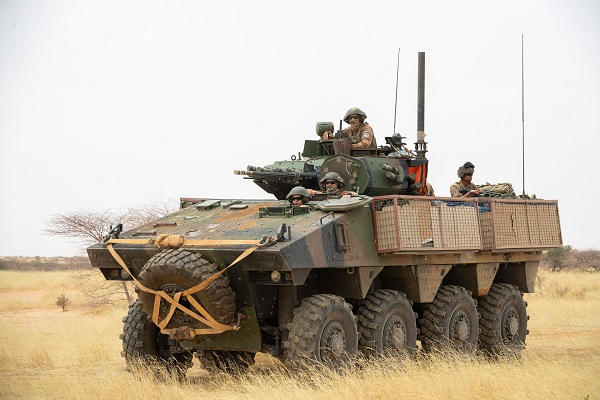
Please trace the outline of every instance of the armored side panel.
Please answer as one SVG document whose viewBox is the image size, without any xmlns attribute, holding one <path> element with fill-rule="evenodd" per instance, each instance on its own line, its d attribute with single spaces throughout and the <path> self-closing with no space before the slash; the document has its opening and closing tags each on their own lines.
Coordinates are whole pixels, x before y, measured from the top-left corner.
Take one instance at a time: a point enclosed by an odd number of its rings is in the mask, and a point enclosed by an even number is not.
<svg viewBox="0 0 600 400">
<path fill-rule="evenodd" d="M 500 263 L 477 263 L 475 264 L 463 264 L 455 265 L 444 279 L 444 284 L 456 285 L 464 287 L 477 297 L 487 295 L 499 268 Z"/>
<path fill-rule="evenodd" d="M 116 244 L 115 249 L 137 277 L 152 256 L 160 251 L 150 240 L 162 234 L 180 235 L 188 239 L 233 240 L 259 240 L 266 236 L 278 237 L 277 241 L 270 246 L 259 248 L 225 273 L 236 296 L 236 310 L 241 316 L 239 330 L 215 335 L 201 335 L 180 342 L 185 349 L 195 350 L 268 351 L 278 355 L 294 310 L 304 298 L 322 293 L 333 294 L 357 304 L 373 290 L 390 289 L 401 292 L 418 305 L 432 302 L 441 285 L 463 286 L 475 297 L 485 296 L 493 283 L 509 283 L 528 293 L 532 291 L 541 249 L 518 251 L 499 249 L 483 249 L 480 233 L 479 217 L 483 212 L 476 199 L 463 200 L 412 196 L 387 196 L 371 198 L 363 196 L 312 202 L 307 206 L 293 207 L 284 201 L 229 199 L 182 199 L 182 209 L 164 218 L 122 234 L 121 239 L 148 239 L 148 245 Z M 339 154 L 325 159 L 328 168 L 339 167 L 358 182 L 373 182 L 370 168 L 377 168 L 377 164 Z M 130 279 L 102 244 L 98 244 L 87 249 L 92 265 L 101 269 L 107 279 L 120 280 Z M 187 249 L 222 267 L 234 261 L 247 246 L 237 245 L 197 246 Z"/>
</svg>

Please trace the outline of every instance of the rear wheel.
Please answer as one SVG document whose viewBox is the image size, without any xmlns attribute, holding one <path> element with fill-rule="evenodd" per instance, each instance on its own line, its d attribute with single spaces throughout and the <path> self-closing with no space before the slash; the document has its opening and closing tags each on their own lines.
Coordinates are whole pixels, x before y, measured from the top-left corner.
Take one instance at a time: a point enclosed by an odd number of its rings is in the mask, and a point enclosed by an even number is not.
<svg viewBox="0 0 600 400">
<path fill-rule="evenodd" d="M 129 306 L 128 314 L 123 319 L 124 324 L 123 328 L 123 332 L 120 336 L 123 346 L 123 350 L 121 354 L 126 360 L 128 367 L 139 365 L 144 365 L 155 369 L 155 372 L 160 373 L 163 368 L 169 373 L 175 374 L 180 378 L 185 376 L 186 370 L 192 366 L 192 362 L 193 354 L 181 348 L 179 344 L 168 336 L 160 333 L 158 327 L 153 324 L 144 310 L 139 299 Z"/>
<path fill-rule="evenodd" d="M 523 298 L 523 293 L 513 285 L 502 283 L 492 285 L 487 295 L 479 299 L 478 309 L 481 315 L 480 322 L 480 344 L 482 349 L 488 353 L 504 355 L 513 354 L 519 354 L 524 347 L 527 334 L 527 323 L 528 317 L 526 311 L 527 304 Z"/>
<path fill-rule="evenodd" d="M 328 294 L 319 294 L 303 299 L 300 305 L 295 309 L 287 340 L 284 343 L 284 357 L 286 366 L 294 368 L 300 366 L 304 363 L 320 363 L 333 368 L 338 368 L 349 362 L 358 349 L 358 336 L 355 318 L 352 312 L 352 306 L 341 297 Z"/>
<path fill-rule="evenodd" d="M 458 350 L 468 352 L 474 352 L 477 348 L 479 327 L 478 314 L 475 301 L 464 287 L 448 285 L 440 287 L 432 303 L 424 304 L 423 313 L 419 321 L 420 331 L 419 339 L 422 343 L 423 349 L 427 351 L 436 347 L 451 347 Z"/>
<path fill-rule="evenodd" d="M 369 356 L 377 354 L 404 355 L 413 355 L 415 351 L 417 331 L 416 324 L 416 315 L 413 311 L 412 304 L 405 294 L 394 290 L 378 290 L 368 295 L 360 304 L 358 311 L 358 330 L 360 334 L 359 346 L 362 352 Z"/>
</svg>

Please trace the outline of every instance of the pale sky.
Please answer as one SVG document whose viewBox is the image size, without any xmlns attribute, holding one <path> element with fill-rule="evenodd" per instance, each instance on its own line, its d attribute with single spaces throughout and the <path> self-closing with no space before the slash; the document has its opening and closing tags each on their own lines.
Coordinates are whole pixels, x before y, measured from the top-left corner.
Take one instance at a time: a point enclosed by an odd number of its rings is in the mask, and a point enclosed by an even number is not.
<svg viewBox="0 0 600 400">
<path fill-rule="evenodd" d="M 600 149 L 600 1 L 392 1 L 286 2 L 239 1 L 223 2 L 191 1 L 0 1 L 0 255 L 68 256 L 81 252 L 77 244 L 40 233 L 51 215 L 77 210 L 121 209 L 160 199 L 177 199 L 182 196 L 269 198 L 258 186 L 233 174 L 233 170 L 285 159 L 301 150 L 305 139 L 315 139 L 314 126 L 317 121 L 339 121 L 350 106 L 364 109 L 380 145 L 392 133 L 397 48 L 401 47 L 397 129 L 412 143 L 416 140 L 417 51 L 426 51 L 425 128 L 429 144 L 430 180 L 437 194 L 447 196 L 458 166 L 468 160 L 476 164 L 474 183 L 510 181 L 521 192 L 521 33 L 525 34 L 526 192 L 547 199 L 558 199 L 564 243 L 579 248 L 600 247 L 600 190 L 596 182 Z"/>
</svg>

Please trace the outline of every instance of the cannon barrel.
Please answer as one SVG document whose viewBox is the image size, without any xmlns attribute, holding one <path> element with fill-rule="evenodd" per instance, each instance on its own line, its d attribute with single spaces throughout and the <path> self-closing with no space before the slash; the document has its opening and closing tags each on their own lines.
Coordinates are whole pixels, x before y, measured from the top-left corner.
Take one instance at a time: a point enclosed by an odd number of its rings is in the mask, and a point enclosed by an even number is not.
<svg viewBox="0 0 600 400">
<path fill-rule="evenodd" d="M 417 121 L 417 132 L 420 133 L 424 132 L 424 107 L 425 85 L 425 52 L 418 52 L 418 90 Z"/>
</svg>

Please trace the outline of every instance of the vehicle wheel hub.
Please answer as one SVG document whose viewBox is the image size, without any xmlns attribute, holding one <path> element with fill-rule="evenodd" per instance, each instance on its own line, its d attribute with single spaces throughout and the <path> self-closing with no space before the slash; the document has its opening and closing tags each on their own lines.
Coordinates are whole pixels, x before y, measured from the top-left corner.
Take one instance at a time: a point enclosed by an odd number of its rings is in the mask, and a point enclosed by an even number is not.
<svg viewBox="0 0 600 400">
<path fill-rule="evenodd" d="M 454 341 L 465 342 L 469 339 L 470 325 L 468 317 L 466 313 L 460 310 L 453 315 L 451 321 L 450 328 L 450 339 Z"/>
<path fill-rule="evenodd" d="M 406 333 L 406 328 L 400 316 L 394 315 L 389 318 L 384 327 L 383 336 L 384 350 L 404 351 L 406 347 L 407 334 Z"/>
<path fill-rule="evenodd" d="M 159 288 L 171 297 L 172 297 L 177 293 L 185 290 L 186 288 L 176 284 L 165 284 Z M 195 319 L 180 311 L 176 310 L 172 318 L 172 320 L 176 321 L 182 324 L 187 324 L 194 323 Z M 168 313 L 170 308 L 170 304 L 163 300 L 160 304 L 160 318 L 164 318 Z M 190 308 L 192 307 L 187 298 L 183 296 L 178 302 L 185 307 Z"/>
<path fill-rule="evenodd" d="M 503 318 L 503 334 L 504 338 L 508 341 L 513 341 L 518 335 L 519 330 L 520 326 L 520 322 L 518 312 L 512 307 L 511 307 L 505 311 Z"/>
<path fill-rule="evenodd" d="M 322 360 L 332 362 L 341 359 L 346 349 L 346 336 L 342 325 L 337 321 L 331 321 L 326 326 L 323 332 L 320 343 Z"/>
</svg>

